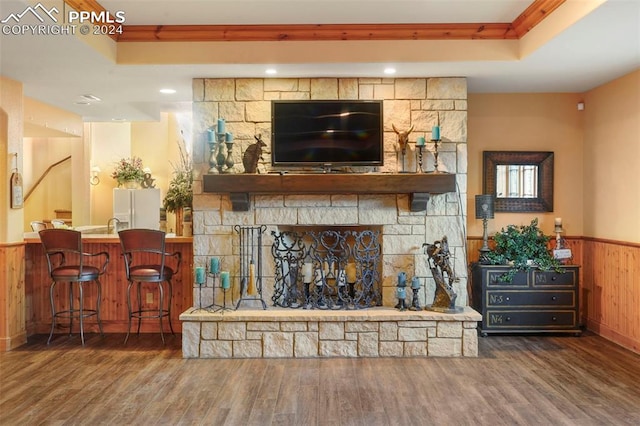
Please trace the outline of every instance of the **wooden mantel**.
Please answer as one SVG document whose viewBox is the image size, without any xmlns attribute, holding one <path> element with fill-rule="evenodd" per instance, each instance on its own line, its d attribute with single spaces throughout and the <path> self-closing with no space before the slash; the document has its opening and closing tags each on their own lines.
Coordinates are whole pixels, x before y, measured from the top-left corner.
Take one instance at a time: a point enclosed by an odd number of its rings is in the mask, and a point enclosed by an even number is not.
<svg viewBox="0 0 640 426">
<path fill-rule="evenodd" d="M 306 174 L 278 173 L 268 174 L 208 174 L 203 176 L 203 189 L 205 193 L 229 193 L 233 211 L 248 211 L 250 206 L 250 194 L 410 194 L 410 211 L 421 211 L 426 210 L 426 205 L 430 194 L 438 194 L 456 191 L 456 175 L 447 173 L 400 173 L 396 174 L 374 173 L 310 173 Z"/>
</svg>

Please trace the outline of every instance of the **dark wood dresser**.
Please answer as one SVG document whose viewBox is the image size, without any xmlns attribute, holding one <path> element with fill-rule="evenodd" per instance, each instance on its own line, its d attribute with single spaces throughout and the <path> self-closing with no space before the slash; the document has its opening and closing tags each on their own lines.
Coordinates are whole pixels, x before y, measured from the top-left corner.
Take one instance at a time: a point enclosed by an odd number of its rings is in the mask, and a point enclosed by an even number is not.
<svg viewBox="0 0 640 426">
<path fill-rule="evenodd" d="M 502 276 L 511 269 L 507 266 L 483 265 L 475 263 L 472 267 L 472 287 L 471 306 L 483 315 L 480 325 L 480 332 L 482 336 L 492 333 L 572 333 L 578 336 L 581 332 L 579 321 L 579 275 L 578 266 L 562 266 L 563 272 L 544 271 L 534 268 L 524 272 L 518 272 L 511 282 L 506 282 Z"/>
</svg>

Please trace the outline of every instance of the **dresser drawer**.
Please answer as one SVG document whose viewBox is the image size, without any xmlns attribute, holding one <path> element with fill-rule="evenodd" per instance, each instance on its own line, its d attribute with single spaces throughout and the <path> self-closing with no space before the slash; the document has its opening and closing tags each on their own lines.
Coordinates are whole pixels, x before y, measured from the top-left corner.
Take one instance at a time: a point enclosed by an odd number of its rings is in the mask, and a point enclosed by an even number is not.
<svg viewBox="0 0 640 426">
<path fill-rule="evenodd" d="M 577 282 L 577 270 L 573 269 L 568 269 L 561 273 L 553 271 L 545 271 L 533 270 L 532 272 L 533 280 L 533 285 L 537 287 L 542 286 L 574 286 Z"/>
<path fill-rule="evenodd" d="M 573 310 L 561 310 L 529 311 L 525 310 L 515 311 L 505 311 L 487 310 L 486 324 L 488 328 L 499 328 L 503 329 L 516 328 L 522 330 L 530 329 L 559 328 L 563 327 L 572 328 L 576 327 L 576 312 Z"/>
<path fill-rule="evenodd" d="M 512 281 L 507 281 L 503 278 L 510 268 L 498 268 L 496 269 L 488 269 L 482 272 L 485 274 L 484 280 L 485 278 L 487 287 L 529 287 L 529 275 L 525 272 L 517 272 L 513 277 Z"/>
<path fill-rule="evenodd" d="M 533 307 L 573 307 L 576 305 L 575 296 L 575 292 L 571 290 L 543 291 L 545 290 L 529 291 L 489 290 L 486 294 L 486 300 L 485 302 L 487 307 L 497 307 L 501 306 L 508 307 L 514 306 Z"/>
</svg>

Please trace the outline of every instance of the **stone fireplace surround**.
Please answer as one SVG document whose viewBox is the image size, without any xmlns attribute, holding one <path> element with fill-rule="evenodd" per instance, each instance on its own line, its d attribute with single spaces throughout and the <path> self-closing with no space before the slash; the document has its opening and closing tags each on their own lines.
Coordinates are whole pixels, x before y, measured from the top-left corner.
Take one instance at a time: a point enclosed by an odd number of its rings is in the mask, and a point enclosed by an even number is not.
<svg viewBox="0 0 640 426">
<path fill-rule="evenodd" d="M 238 242 L 233 226 L 266 226 L 264 241 L 264 299 L 270 305 L 274 272 L 273 260 L 267 254 L 273 241 L 269 234 L 281 225 L 298 226 L 381 226 L 383 242 L 382 281 L 383 307 L 356 311 L 320 311 L 243 308 L 235 312 L 211 313 L 191 309 L 180 316 L 183 321 L 183 356 L 188 357 L 400 356 L 477 356 L 477 339 L 475 329 L 479 315 L 468 308 L 461 314 L 451 315 L 428 312 L 399 312 L 394 309 L 396 276 L 399 271 L 421 277 L 425 285 L 421 290 L 420 301 L 429 303 L 436 289 L 421 244 L 448 237 L 458 281 L 455 288 L 458 306 L 467 305 L 466 282 L 466 257 L 464 251 L 464 219 L 460 213 L 466 211 L 466 80 L 460 78 L 375 79 L 196 79 L 193 84 L 194 160 L 196 170 L 205 173 L 208 169 L 208 147 L 205 136 L 206 130 L 220 117 L 226 118 L 228 131 L 234 132 L 237 172 L 242 173 L 241 154 L 259 132 L 269 144 L 271 99 L 384 99 L 385 166 L 376 172 L 396 172 L 398 157 L 395 151 L 396 136 L 390 127 L 405 128 L 415 125 L 410 141 L 421 135 L 428 139 L 431 127 L 439 122 L 443 139 L 440 149 L 441 169 L 455 174 L 457 192 L 430 196 L 425 211 L 411 211 L 409 194 L 274 194 L 252 195 L 249 211 L 234 211 L 227 193 L 203 193 L 201 175 L 197 172 L 194 196 L 194 266 L 205 266 L 210 256 L 220 256 L 223 269 L 237 275 Z M 259 168 L 263 172 L 270 169 L 268 152 Z M 426 170 L 433 169 L 432 156 L 426 155 Z M 198 289 L 194 288 L 194 305 L 198 306 Z"/>
</svg>

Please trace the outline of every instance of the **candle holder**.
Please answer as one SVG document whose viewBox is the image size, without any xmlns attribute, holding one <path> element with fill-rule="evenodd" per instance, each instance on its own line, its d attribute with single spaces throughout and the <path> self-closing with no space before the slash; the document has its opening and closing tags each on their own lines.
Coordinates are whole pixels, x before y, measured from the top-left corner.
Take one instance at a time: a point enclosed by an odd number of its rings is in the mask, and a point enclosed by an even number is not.
<svg viewBox="0 0 640 426">
<path fill-rule="evenodd" d="M 229 171 L 233 168 L 234 164 L 232 153 L 234 142 L 232 141 L 226 140 L 225 143 L 227 151 L 227 155 L 225 163 L 226 167 L 227 167 L 226 172 L 231 172 Z"/>
<path fill-rule="evenodd" d="M 417 173 L 423 173 L 423 153 L 424 145 L 415 144 L 418 150 L 418 164 Z"/>
<path fill-rule="evenodd" d="M 441 142 L 441 139 L 430 139 L 432 140 L 430 141 L 434 143 L 434 153 L 433 151 L 434 159 L 434 171 L 431 173 L 444 173 L 439 170 L 439 162 L 438 158 L 439 154 L 438 149 L 438 143 Z"/>
<path fill-rule="evenodd" d="M 209 157 L 209 168 L 208 173 L 217 173 L 217 163 L 216 158 L 217 144 L 215 131 L 212 129 L 207 129 L 207 136 L 209 147 L 210 154 Z"/>
<path fill-rule="evenodd" d="M 556 233 L 556 245 L 555 250 L 559 250 L 564 248 L 563 244 L 563 240 L 560 233 L 564 232 L 561 224 L 555 224 L 554 232 Z"/>
<path fill-rule="evenodd" d="M 410 308 L 409 306 L 409 310 L 414 311 L 419 311 L 422 309 L 419 302 L 419 291 L 421 287 L 421 285 L 420 281 L 418 277 L 413 277 L 411 282 L 412 298 L 412 302 Z"/>
<path fill-rule="evenodd" d="M 212 304 L 206 307 L 206 309 L 212 312 L 221 312 L 233 310 L 233 309 L 227 306 L 227 293 L 232 287 L 226 288 L 222 287 L 222 283 L 220 281 L 220 285 L 216 285 L 216 278 L 220 277 L 220 272 L 215 272 L 207 271 L 208 276 L 212 277 Z M 222 305 L 216 303 L 216 298 L 215 296 L 216 292 L 216 288 L 220 288 L 223 293 L 223 301 Z M 233 306 L 233 300 L 231 300 L 231 306 Z"/>
<path fill-rule="evenodd" d="M 216 133 L 217 145 L 218 152 L 216 156 L 216 167 L 219 174 L 223 173 L 224 168 L 226 160 L 226 156 L 224 151 L 224 147 L 226 140 L 226 133 Z"/>
</svg>

